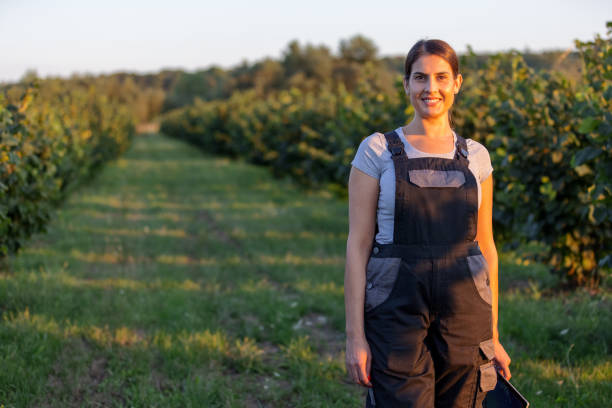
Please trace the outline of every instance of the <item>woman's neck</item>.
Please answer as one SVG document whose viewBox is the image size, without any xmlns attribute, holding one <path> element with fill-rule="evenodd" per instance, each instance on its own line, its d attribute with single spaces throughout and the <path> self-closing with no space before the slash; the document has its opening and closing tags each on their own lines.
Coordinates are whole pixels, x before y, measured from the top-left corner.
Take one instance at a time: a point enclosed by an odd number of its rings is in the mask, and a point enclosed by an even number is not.
<svg viewBox="0 0 612 408">
<path fill-rule="evenodd" d="M 403 128 L 406 134 L 422 135 L 429 138 L 436 139 L 444 139 L 452 135 L 452 129 L 446 116 L 437 120 L 424 120 L 416 116 L 415 116 L 411 122 Z"/>
</svg>

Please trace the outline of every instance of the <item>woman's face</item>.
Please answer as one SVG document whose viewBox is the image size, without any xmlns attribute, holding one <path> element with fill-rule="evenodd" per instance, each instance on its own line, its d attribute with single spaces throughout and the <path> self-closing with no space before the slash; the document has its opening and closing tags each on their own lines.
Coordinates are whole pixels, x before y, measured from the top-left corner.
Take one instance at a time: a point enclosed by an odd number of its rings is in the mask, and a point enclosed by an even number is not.
<svg viewBox="0 0 612 408">
<path fill-rule="evenodd" d="M 454 77 L 451 66 L 442 58 L 436 55 L 423 55 L 413 63 L 409 79 L 404 79 L 404 86 L 417 115 L 421 118 L 426 119 L 431 119 L 446 116 L 454 101 L 454 95 L 458 92 L 462 82 L 462 78 L 460 74 Z"/>
</svg>

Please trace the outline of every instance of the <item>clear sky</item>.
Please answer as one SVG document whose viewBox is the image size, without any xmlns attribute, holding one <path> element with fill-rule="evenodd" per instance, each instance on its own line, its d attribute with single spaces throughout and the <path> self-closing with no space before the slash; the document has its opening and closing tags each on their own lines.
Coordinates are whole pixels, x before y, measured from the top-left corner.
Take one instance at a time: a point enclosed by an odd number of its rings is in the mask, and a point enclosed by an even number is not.
<svg viewBox="0 0 612 408">
<path fill-rule="evenodd" d="M 371 0 L 312 0 L 299 2 L 290 0 L 164 0 L 0 0 L 0 82 L 19 79 L 27 69 L 35 69 L 40 76 L 57 75 L 67 76 L 74 72 L 106 73 L 120 71 L 155 72 L 163 68 L 178 68 L 192 70 L 216 64 L 228 68 L 246 59 L 251 62 L 266 56 L 278 58 L 291 40 L 296 39 L 301 43 L 326 44 L 336 53 L 339 41 L 360 33 L 375 41 L 382 55 L 404 55 L 414 42 L 423 37 L 445 39 L 459 52 L 465 51 L 468 44 L 476 51 L 519 50 L 565 49 L 573 47 L 573 39 L 590 40 L 596 33 L 605 34 L 605 22 L 612 19 L 612 0 L 521 0 L 499 1 L 469 0 L 407 0 L 399 1 Z"/>
</svg>

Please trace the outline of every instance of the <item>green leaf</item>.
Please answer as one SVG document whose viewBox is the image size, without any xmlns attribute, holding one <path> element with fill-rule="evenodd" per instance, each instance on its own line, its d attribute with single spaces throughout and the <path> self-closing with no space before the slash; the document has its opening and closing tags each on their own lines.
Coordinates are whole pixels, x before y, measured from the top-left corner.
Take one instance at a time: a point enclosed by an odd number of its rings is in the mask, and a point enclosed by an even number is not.
<svg viewBox="0 0 612 408">
<path fill-rule="evenodd" d="M 601 223 L 605 222 L 608 217 L 608 209 L 602 206 L 598 206 L 597 208 L 594 208 L 593 214 L 593 218 L 597 224 L 601 224 Z"/>
<path fill-rule="evenodd" d="M 591 133 L 592 132 L 599 126 L 600 122 L 599 120 L 593 117 L 590 117 L 583 119 L 579 127 L 578 132 L 582 133 L 583 134 Z"/>
<path fill-rule="evenodd" d="M 609 254 L 604 257 L 598 262 L 598 266 L 601 268 L 606 267 L 612 267 L 612 255 Z"/>
<path fill-rule="evenodd" d="M 575 155 L 572 162 L 573 166 L 576 167 L 581 165 L 591 160 L 599 155 L 603 149 L 589 146 L 585 148 L 578 151 Z"/>
</svg>

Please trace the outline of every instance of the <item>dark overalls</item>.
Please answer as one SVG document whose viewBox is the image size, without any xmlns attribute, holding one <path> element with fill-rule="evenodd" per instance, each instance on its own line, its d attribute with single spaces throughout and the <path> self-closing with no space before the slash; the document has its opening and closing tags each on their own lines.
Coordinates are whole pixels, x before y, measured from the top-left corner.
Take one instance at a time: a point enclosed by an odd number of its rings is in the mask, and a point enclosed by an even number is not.
<svg viewBox="0 0 612 408">
<path fill-rule="evenodd" d="M 478 208 L 477 181 L 468 167 L 466 140 L 457 135 L 456 153 L 453 159 L 428 157 L 408 159 L 403 144 L 395 132 L 385 134 L 394 164 L 396 180 L 393 244 L 374 243 L 367 267 L 365 303 L 365 333 L 372 352 L 371 381 L 373 385 L 367 396 L 366 407 L 481 407 L 486 391 L 493 389 L 496 383 L 496 371 L 491 360 L 493 356 L 491 292 L 487 264 L 475 240 Z"/>
</svg>

